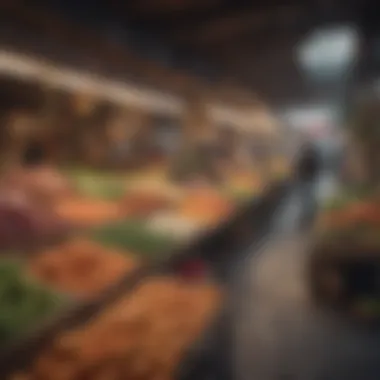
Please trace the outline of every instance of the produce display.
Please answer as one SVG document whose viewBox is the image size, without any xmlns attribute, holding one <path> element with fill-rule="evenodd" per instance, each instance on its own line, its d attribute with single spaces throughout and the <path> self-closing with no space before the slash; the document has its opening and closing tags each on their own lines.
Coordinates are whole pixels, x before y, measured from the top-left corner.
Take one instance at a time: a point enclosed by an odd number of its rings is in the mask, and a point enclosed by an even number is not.
<svg viewBox="0 0 380 380">
<path fill-rule="evenodd" d="M 78 194 L 86 198 L 91 198 L 109 200 L 117 200 L 122 198 L 125 194 L 126 190 L 125 177 L 121 174 L 112 174 L 104 172 L 83 170 L 76 169 L 78 170 L 67 170 L 65 173 L 72 183 Z"/>
<path fill-rule="evenodd" d="M 138 261 L 127 252 L 122 252 L 108 248 L 87 240 L 77 239 L 68 242 L 40 253 L 31 259 L 28 265 L 29 273 L 36 278 L 42 283 L 62 292 L 79 297 L 91 297 L 95 296 L 112 285 L 132 271 L 138 267 Z"/>
<path fill-rule="evenodd" d="M 197 235 L 203 230 L 202 225 L 191 219 L 181 216 L 177 213 L 173 211 L 164 211 L 155 214 L 148 220 L 147 225 L 150 231 L 159 234 L 163 234 L 177 238 L 182 241 L 186 241 L 193 238 Z"/>
<path fill-rule="evenodd" d="M 37 324 L 41 324 L 45 318 L 57 310 L 64 298 L 45 288 L 40 284 L 26 276 L 23 272 L 18 263 L 7 261 L 0 261 L 0 345 L 4 345 L 20 337 L 24 333 Z"/>
<path fill-rule="evenodd" d="M 169 196 L 162 195 L 151 192 L 129 192 L 126 196 L 122 203 L 121 207 L 123 214 L 127 216 L 144 218 L 148 217 L 153 213 L 164 209 L 168 209 L 173 206 L 173 202 L 171 200 Z"/>
<path fill-rule="evenodd" d="M 123 215 L 122 210 L 119 203 L 113 201 L 98 199 L 92 199 L 81 197 L 70 197 L 57 202 L 54 208 L 57 215 L 62 219 L 75 226 L 82 227 L 89 227 L 100 224 L 104 224 L 121 218 Z"/>
<path fill-rule="evenodd" d="M 229 177 L 224 186 L 224 192 L 228 197 L 232 199 L 236 202 L 244 201 L 253 197 L 261 191 L 263 184 L 261 178 L 253 173 L 245 172 L 240 173 L 235 173 Z"/>
<path fill-rule="evenodd" d="M 0 250 L 6 250 L 16 248 L 27 248 L 40 242 L 46 242 L 57 239 L 65 235 L 69 230 L 69 225 L 59 218 L 51 209 L 43 208 L 38 205 L 34 204 L 20 193 L 20 198 L 16 199 L 16 192 L 3 197 L 0 201 Z"/>
<path fill-rule="evenodd" d="M 166 176 L 161 173 L 158 174 L 154 172 L 153 173 L 148 171 L 149 172 L 142 173 L 138 176 L 133 176 L 128 178 L 126 184 L 127 182 L 128 191 L 132 193 L 137 193 L 152 194 L 170 199 L 174 202 L 182 198 L 184 194 L 185 189 L 183 186 L 169 180 Z"/>
<path fill-rule="evenodd" d="M 380 199 L 378 195 L 364 191 L 347 191 L 327 204 L 321 215 L 317 228 L 317 244 L 311 256 L 310 267 L 312 289 L 317 298 L 326 305 L 345 312 L 351 317 L 359 321 L 378 319 L 380 315 L 379 301 L 377 283 L 380 253 Z"/>
<path fill-rule="evenodd" d="M 379 186 L 380 182 L 379 159 L 379 139 L 378 116 L 379 112 L 378 99 L 370 95 L 354 99 L 346 125 L 345 138 L 345 155 L 343 177 L 344 183 L 347 188 L 322 211 L 318 226 L 319 233 L 316 248 L 312 255 L 311 265 L 315 292 L 322 301 L 352 318 L 357 322 L 379 321 L 380 314 L 379 283 L 380 233 L 380 199 Z"/>
<path fill-rule="evenodd" d="M 234 210 L 234 206 L 233 203 L 215 191 L 206 189 L 196 189 L 189 193 L 182 201 L 179 206 L 178 211 L 179 215 L 198 222 L 201 226 L 205 227 L 214 226 L 215 224 L 231 215 Z"/>
<path fill-rule="evenodd" d="M 3 174 L 0 184 L 0 188 L 5 190 L 21 192 L 35 203 L 42 205 L 48 205 L 53 203 L 58 199 L 60 199 L 73 193 L 74 189 L 71 182 L 62 174 L 53 168 L 48 166 L 39 166 L 26 169 L 18 168 Z"/>
<path fill-rule="evenodd" d="M 260 181 L 252 174 L 240 172 L 231 175 L 229 180 L 216 186 L 197 179 L 183 183 L 176 183 L 167 177 L 167 168 L 163 165 L 138 173 L 108 173 L 96 171 L 58 169 L 47 166 L 17 169 L 2 176 L 0 183 L 0 250 L 4 253 L 0 265 L 0 299 L 2 310 L 0 317 L 0 344 L 5 343 L 22 336 L 56 309 L 62 297 L 55 294 L 63 294 L 69 299 L 80 301 L 96 298 L 146 261 L 160 261 L 185 242 L 229 217 L 234 211 L 239 201 L 252 196 Z M 75 334 L 79 338 L 73 343 L 78 351 L 78 366 L 48 370 L 45 376 L 45 364 L 40 367 L 39 361 L 31 379 L 48 378 L 81 378 L 78 371 L 88 371 L 98 377 L 122 370 L 128 378 L 135 371 L 146 371 L 138 360 L 146 361 L 147 374 L 169 377 L 187 348 L 206 325 L 220 300 L 220 293 L 213 285 L 187 284 L 172 278 L 152 279 L 133 295 Z M 87 349 L 89 334 L 98 340 L 103 333 L 109 335 L 109 340 L 105 341 L 104 352 L 93 353 L 100 356 L 98 362 L 105 372 L 97 372 L 95 359 Z M 127 360 L 136 360 L 130 367 L 123 364 L 122 368 L 115 364 L 130 346 L 132 350 Z M 10 266 L 6 260 L 14 255 L 21 258 L 20 267 Z M 63 345 L 49 352 L 54 367 L 56 351 L 62 352 Z M 120 339 L 114 336 L 115 326 L 123 326 L 120 331 Z M 9 294 L 20 294 L 20 301 L 14 302 Z M 167 338 L 173 337 L 173 345 Z M 121 336 L 126 345 L 122 347 Z M 168 349 L 160 350 L 160 345 Z M 113 351 L 115 358 L 109 357 Z M 126 340 L 123 330 L 128 336 Z"/>
<path fill-rule="evenodd" d="M 222 292 L 212 284 L 200 283 L 187 283 L 173 277 L 158 277 L 147 280 L 130 296 L 120 300 L 84 326 L 65 333 L 58 337 L 52 345 L 44 350 L 26 373 L 15 375 L 10 379 L 40 380 L 38 379 L 50 380 L 111 379 L 115 380 L 134 379 L 167 379 L 172 378 L 187 350 L 211 321 L 218 309 L 222 300 Z"/>
<path fill-rule="evenodd" d="M 9 114 L 18 114 L 20 105 L 11 105 L 11 110 L 3 110 L 10 136 L 6 153 L 9 171 L 0 176 L 0 344 L 5 345 L 41 324 L 64 304 L 71 302 L 76 306 L 92 306 L 124 279 L 148 262 L 160 263 L 187 242 L 231 217 L 239 203 L 257 195 L 264 188 L 262 171 L 252 166 L 247 154 L 239 154 L 238 139 L 233 139 L 226 154 L 216 145 L 218 130 L 205 105 L 215 103 L 199 94 L 179 102 L 186 112 L 174 124 L 183 124 L 179 139 L 166 132 L 158 145 L 154 140 L 155 130 L 149 101 L 140 109 L 116 107 L 101 96 L 79 98 L 70 91 L 43 86 L 40 99 L 22 119 L 8 122 Z M 178 276 L 162 276 L 146 280 L 130 293 L 94 315 L 91 320 L 56 336 L 53 343 L 38 353 L 37 359 L 25 373 L 17 374 L 13 379 L 24 380 L 154 380 L 174 378 L 182 359 L 222 306 L 223 290 L 206 279 L 214 271 L 196 251 L 193 256 L 165 268 L 176 272 Z M 168 149 L 157 149 L 161 143 L 169 143 Z M 17 265 L 7 261 L 16 258 L 20 260 Z M 241 138 L 257 139 L 248 133 Z M 29 103 L 21 94 L 18 101 Z M 21 85 L 17 83 L 16 99 Z M 46 159 L 50 164 L 37 164 Z"/>
<path fill-rule="evenodd" d="M 20 168 L 3 174 L 0 183 L 0 249 L 5 249 L 19 247 L 28 248 L 29 245 L 42 243 L 60 238 L 66 235 L 70 229 L 70 225 L 55 212 L 54 205 L 58 202 L 74 193 L 74 190 L 67 179 L 57 171 L 47 166 L 42 166 L 25 169 Z"/>
<path fill-rule="evenodd" d="M 333 238 L 338 239 L 343 239 L 345 237 L 351 240 L 355 239 L 357 241 L 370 242 L 379 244 L 380 240 L 377 236 L 380 230 L 380 198 L 377 196 L 354 193 L 352 194 L 345 194 L 333 200 L 326 206 L 321 215 L 318 225 L 320 231 L 323 239 Z"/>
<path fill-rule="evenodd" d="M 189 239 L 205 229 L 215 226 L 218 222 L 227 218 L 234 211 L 238 198 L 245 198 L 258 182 L 256 177 L 245 172 L 240 172 L 231 177 L 229 187 L 216 188 L 206 184 L 175 184 L 166 178 L 164 167 L 160 166 L 140 173 L 115 174 L 78 170 L 57 170 L 47 167 L 19 170 L 4 179 L 3 189 L 0 193 L 0 248 L 18 247 L 21 241 L 26 247 L 33 239 L 42 243 L 55 239 L 62 239 L 79 229 L 84 232 L 88 229 L 90 238 L 106 246 L 117 247 L 152 258 L 165 252 L 169 252 L 181 241 Z M 113 196 L 115 187 L 119 196 Z"/>
<path fill-rule="evenodd" d="M 91 240 L 98 242 L 106 247 L 110 247 L 128 250 L 137 254 L 141 257 L 152 259 L 158 257 L 162 258 L 163 255 L 168 254 L 180 243 L 175 237 L 167 234 L 159 233 L 150 230 L 146 223 L 144 221 L 132 220 L 128 220 L 105 225 L 95 228 L 87 234 Z"/>
</svg>

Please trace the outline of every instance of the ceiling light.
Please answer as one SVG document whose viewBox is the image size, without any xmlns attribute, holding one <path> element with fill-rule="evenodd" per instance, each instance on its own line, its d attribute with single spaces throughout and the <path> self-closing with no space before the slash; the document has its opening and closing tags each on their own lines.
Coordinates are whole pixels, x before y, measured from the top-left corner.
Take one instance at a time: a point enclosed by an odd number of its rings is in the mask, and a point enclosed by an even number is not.
<svg viewBox="0 0 380 380">
<path fill-rule="evenodd" d="M 359 46 L 359 36 L 356 30 L 350 26 L 338 26 L 340 25 L 327 28 L 317 29 L 302 42 L 297 48 L 297 58 L 303 70 L 310 76 L 328 76 L 330 77 L 338 75 L 350 68 L 357 58 Z"/>
</svg>

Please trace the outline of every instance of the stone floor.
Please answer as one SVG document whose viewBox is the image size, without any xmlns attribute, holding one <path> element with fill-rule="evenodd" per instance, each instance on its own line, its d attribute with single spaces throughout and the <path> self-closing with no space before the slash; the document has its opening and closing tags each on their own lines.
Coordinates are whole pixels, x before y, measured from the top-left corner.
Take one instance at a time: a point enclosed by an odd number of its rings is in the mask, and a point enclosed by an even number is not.
<svg viewBox="0 0 380 380">
<path fill-rule="evenodd" d="M 248 259 L 242 271 L 236 276 L 240 289 L 236 300 L 234 342 L 236 378 L 242 380 L 380 380 L 380 332 L 367 330 L 350 325 L 345 321 L 316 308 L 309 295 L 304 272 L 307 265 L 308 235 L 299 233 L 299 219 L 302 214 L 300 197 L 302 192 L 295 190 L 285 202 L 276 222 L 275 231 L 263 245 L 259 253 Z M 317 184 L 316 191 L 317 200 L 321 201 L 332 194 L 336 187 L 332 178 L 326 176 Z"/>
</svg>

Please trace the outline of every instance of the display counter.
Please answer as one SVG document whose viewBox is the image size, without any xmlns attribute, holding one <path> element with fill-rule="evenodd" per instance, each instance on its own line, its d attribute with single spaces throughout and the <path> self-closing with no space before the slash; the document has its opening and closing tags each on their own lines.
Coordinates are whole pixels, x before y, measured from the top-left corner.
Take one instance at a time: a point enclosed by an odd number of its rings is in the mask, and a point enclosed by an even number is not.
<svg viewBox="0 0 380 380">
<path fill-rule="evenodd" d="M 152 120 L 154 113 L 163 110 L 151 109 L 129 104 L 113 103 L 97 94 L 58 88 L 56 84 L 35 84 L 35 98 L 25 92 L 22 82 L 2 78 L 14 91 L 8 105 L 5 101 L 8 87 L 2 87 L 4 115 L 1 142 L 5 148 L 2 152 L 4 165 L 0 181 L 0 264 L 3 314 L 0 320 L 0 345 L 4 353 L 0 366 L 4 371 L 4 380 L 10 374 L 9 347 L 33 347 L 23 339 L 43 324 L 43 333 L 37 335 L 43 340 L 49 336 L 45 326 L 58 336 L 57 326 L 70 330 L 67 320 L 87 323 L 80 328 L 82 338 L 68 340 L 70 355 L 76 355 L 86 368 L 56 364 L 57 359 L 67 347 L 59 343 L 54 349 L 54 356 L 41 359 L 31 371 L 30 378 L 64 376 L 75 380 L 83 370 L 90 377 L 95 370 L 95 359 L 101 361 L 105 367 L 95 376 L 110 376 L 115 371 L 138 371 L 125 374 L 129 376 L 170 376 L 192 342 L 207 326 L 223 305 L 224 290 L 217 280 L 222 278 L 220 265 L 250 242 L 256 230 L 282 190 L 276 186 L 278 177 L 270 170 L 265 180 L 256 166 L 236 158 L 236 145 L 226 157 L 202 148 L 218 145 L 218 126 L 209 107 L 201 107 L 203 96 L 185 99 L 187 112 L 176 119 L 180 138 L 171 140 L 169 152 L 158 148 Z M 121 328 L 130 337 L 132 327 L 141 333 L 132 344 L 130 353 L 133 364 L 130 369 L 108 362 L 109 355 L 123 356 L 127 347 L 110 332 Z M 98 351 L 92 351 L 93 344 L 85 337 L 89 335 L 103 340 L 104 334 L 112 340 Z M 158 342 L 168 336 L 173 336 L 172 345 L 168 343 L 166 352 L 160 349 Z M 22 352 L 12 355 L 21 362 Z M 248 136 L 239 131 L 241 141 Z M 229 122 L 235 125 L 240 122 L 233 118 Z M 172 173 L 179 169 L 180 179 Z M 147 368 L 139 359 L 148 360 Z M 138 373 L 148 369 L 153 373 Z M 189 152 L 191 165 L 186 159 Z"/>
<path fill-rule="evenodd" d="M 60 289 L 59 294 L 66 294 L 62 304 L 65 311 L 58 318 L 51 312 L 41 329 L 27 335 L 28 342 L 21 338 L 23 334 L 18 330 L 17 339 L 13 336 L 14 344 L 7 348 L 3 345 L 0 366 L 2 377 L 8 378 L 10 372 L 21 369 L 36 358 L 27 377 L 43 372 L 45 376 L 56 376 L 57 372 L 69 370 L 63 362 L 56 362 L 62 351 L 71 350 L 81 365 L 71 369 L 77 371 L 85 370 L 95 374 L 99 369 L 95 362 L 103 361 L 110 371 L 125 371 L 144 370 L 139 367 L 140 360 L 145 360 L 150 371 L 146 378 L 158 373 L 173 374 L 195 342 L 217 316 L 223 305 L 223 282 L 218 281 L 217 266 L 228 256 L 237 258 L 256 239 L 262 235 L 263 228 L 270 219 L 286 193 L 287 186 L 279 184 L 261 199 L 243 207 L 231 218 L 193 241 L 172 250 L 170 255 L 143 266 L 136 257 L 121 250 L 101 248 L 98 244 L 81 240 L 67 243 L 29 258 L 21 272 L 28 274 L 27 278 L 39 279 L 38 283 L 50 284 L 49 289 Z M 131 328 L 136 329 L 136 341 L 111 339 L 112 331 L 124 331 L 128 335 Z M 109 345 L 103 344 L 97 351 L 85 336 L 109 335 Z M 123 357 L 126 348 L 131 349 L 131 364 L 128 368 L 118 366 L 114 359 Z M 173 346 L 167 344 L 166 356 L 156 344 L 158 338 L 167 340 L 168 336 L 173 336 Z M 156 367 L 156 360 L 165 362 L 168 367 Z M 46 350 L 46 358 L 38 359 L 41 349 Z M 174 333 L 181 323 L 181 333 Z M 142 336 L 137 334 L 141 322 Z M 66 339 L 74 344 L 66 347 Z M 135 358 L 132 353 L 139 351 L 139 356 Z M 53 367 L 41 365 L 50 362 Z M 74 371 L 69 378 L 76 379 Z M 45 319 L 39 318 L 39 324 Z"/>
</svg>

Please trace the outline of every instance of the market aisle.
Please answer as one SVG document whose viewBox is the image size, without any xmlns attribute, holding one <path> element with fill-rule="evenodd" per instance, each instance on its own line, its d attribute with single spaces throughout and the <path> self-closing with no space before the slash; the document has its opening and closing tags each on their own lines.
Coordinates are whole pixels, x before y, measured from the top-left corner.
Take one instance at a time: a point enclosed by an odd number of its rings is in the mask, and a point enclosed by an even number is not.
<svg viewBox="0 0 380 380">
<path fill-rule="evenodd" d="M 253 379 L 270 380 L 378 380 L 380 376 L 380 333 L 351 328 L 343 321 L 315 307 L 308 293 L 305 275 L 308 239 L 307 234 L 298 234 L 297 219 L 301 214 L 301 202 L 297 199 L 298 195 L 290 194 L 281 211 L 280 222 L 276 221 L 276 232 L 260 251 L 246 263 L 245 284 L 240 297 L 235 323 L 237 378 L 241 380 L 249 380 Z M 330 194 L 335 186 L 325 177 L 317 189 L 317 196 L 319 200 Z"/>
</svg>

